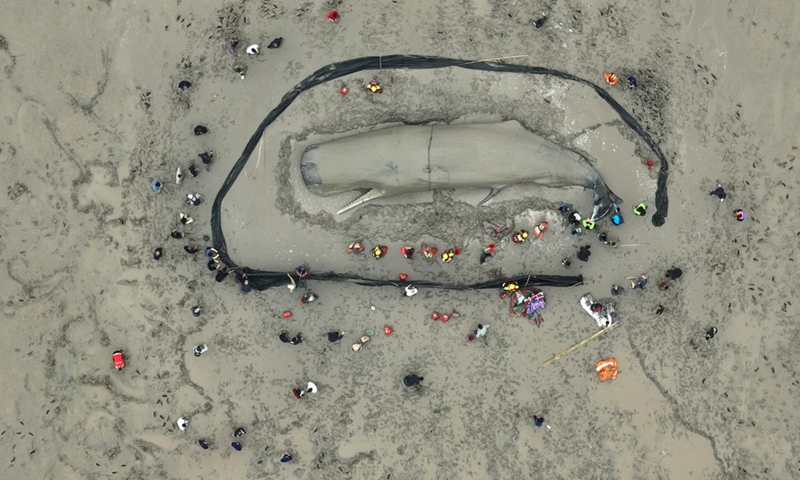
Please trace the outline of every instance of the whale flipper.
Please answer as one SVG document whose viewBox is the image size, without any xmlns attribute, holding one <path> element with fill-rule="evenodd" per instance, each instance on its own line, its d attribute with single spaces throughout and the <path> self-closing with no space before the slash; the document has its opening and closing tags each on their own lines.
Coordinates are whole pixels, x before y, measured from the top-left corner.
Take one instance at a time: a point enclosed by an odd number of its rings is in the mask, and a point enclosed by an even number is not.
<svg viewBox="0 0 800 480">
<path fill-rule="evenodd" d="M 337 215 L 341 214 L 345 212 L 361 205 L 375 199 L 383 197 L 385 194 L 385 190 L 375 189 L 370 189 L 362 195 L 354 200 L 344 207 L 337 212 Z"/>
</svg>

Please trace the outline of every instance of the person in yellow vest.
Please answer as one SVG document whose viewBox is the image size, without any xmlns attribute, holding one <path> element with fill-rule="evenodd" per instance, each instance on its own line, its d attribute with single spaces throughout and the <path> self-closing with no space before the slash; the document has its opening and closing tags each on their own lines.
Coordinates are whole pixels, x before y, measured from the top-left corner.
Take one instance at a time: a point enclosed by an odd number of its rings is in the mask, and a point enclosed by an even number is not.
<svg viewBox="0 0 800 480">
<path fill-rule="evenodd" d="M 595 227 L 595 222 L 589 219 L 584 219 L 582 222 L 583 227 L 587 229 L 588 230 L 593 230 Z"/>
<path fill-rule="evenodd" d="M 383 245 L 376 245 L 372 250 L 372 254 L 375 259 L 379 259 L 383 257 L 387 252 L 388 251 L 388 247 Z"/>
<path fill-rule="evenodd" d="M 444 263 L 448 263 L 454 258 L 455 254 L 454 249 L 450 249 L 442 253 L 442 260 Z"/>
<path fill-rule="evenodd" d="M 509 292 L 513 292 L 519 289 L 519 287 L 518 283 L 511 281 L 502 284 L 502 287 L 504 291 Z"/>
<path fill-rule="evenodd" d="M 383 93 L 383 89 L 380 84 L 374 81 L 372 81 L 368 84 L 367 88 L 372 94 L 377 93 L 381 94 Z"/>
<path fill-rule="evenodd" d="M 527 238 L 528 238 L 529 234 L 526 230 L 520 230 L 520 231 L 513 234 L 512 237 L 512 241 L 515 243 L 519 244 L 524 243 Z"/>
<path fill-rule="evenodd" d="M 646 204 L 643 202 L 633 207 L 634 214 L 638 216 L 644 216 L 646 213 L 647 208 Z"/>
</svg>

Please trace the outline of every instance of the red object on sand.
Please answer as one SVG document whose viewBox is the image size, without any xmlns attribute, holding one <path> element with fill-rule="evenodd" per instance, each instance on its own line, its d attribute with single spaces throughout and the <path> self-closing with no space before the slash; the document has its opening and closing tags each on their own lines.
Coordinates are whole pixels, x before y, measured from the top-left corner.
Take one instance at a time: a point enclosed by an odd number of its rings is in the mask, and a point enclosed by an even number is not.
<svg viewBox="0 0 800 480">
<path fill-rule="evenodd" d="M 434 311 L 431 315 L 432 320 L 436 321 L 440 319 L 440 315 L 439 312 Z"/>
<path fill-rule="evenodd" d="M 117 370 L 121 370 L 125 367 L 125 363 L 123 353 L 120 351 L 116 351 L 112 353 L 112 358 L 114 366 Z"/>
<path fill-rule="evenodd" d="M 329 11 L 327 15 L 328 20 L 334 23 L 335 23 L 341 18 L 339 13 L 338 10 L 333 10 Z"/>
<path fill-rule="evenodd" d="M 346 86 L 342 86 L 339 91 L 341 94 L 342 95 L 346 95 L 349 91 L 348 87 Z"/>
<path fill-rule="evenodd" d="M 384 327 L 384 332 L 387 336 L 392 334 L 393 333 L 393 329 L 392 327 L 387 325 L 387 326 Z"/>
<path fill-rule="evenodd" d="M 404 282 L 407 281 L 408 277 L 408 275 L 404 273 L 400 273 L 398 276 L 400 280 Z"/>
<path fill-rule="evenodd" d="M 459 248 L 455 248 L 454 250 L 453 248 L 453 253 L 456 255 L 460 255 L 461 252 Z"/>
<path fill-rule="evenodd" d="M 291 318 L 292 316 L 292 315 L 291 311 L 287 310 L 285 310 L 282 315 L 284 319 L 285 318 Z"/>
<path fill-rule="evenodd" d="M 452 317 L 448 314 L 443 314 L 441 318 L 444 323 L 448 322 L 451 318 Z"/>
<path fill-rule="evenodd" d="M 645 162 L 646 167 L 649 169 L 649 168 L 653 168 L 655 166 L 655 162 L 651 159 L 647 159 Z"/>
</svg>

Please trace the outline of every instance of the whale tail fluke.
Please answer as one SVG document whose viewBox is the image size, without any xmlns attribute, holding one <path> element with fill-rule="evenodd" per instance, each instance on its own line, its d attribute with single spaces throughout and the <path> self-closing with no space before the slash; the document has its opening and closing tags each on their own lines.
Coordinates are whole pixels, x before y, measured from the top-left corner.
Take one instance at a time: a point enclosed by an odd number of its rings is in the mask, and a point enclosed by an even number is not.
<svg viewBox="0 0 800 480">
<path fill-rule="evenodd" d="M 357 198 L 341 209 L 337 211 L 337 215 L 341 214 L 359 206 L 370 201 L 384 196 L 385 192 L 379 189 L 370 189 L 362 195 Z"/>
<path fill-rule="evenodd" d="M 623 203 L 623 199 L 615 194 L 604 182 L 600 181 L 599 185 L 595 185 L 595 203 L 591 217 L 591 221 L 595 222 L 600 220 L 611 214 L 615 204 Z"/>
</svg>

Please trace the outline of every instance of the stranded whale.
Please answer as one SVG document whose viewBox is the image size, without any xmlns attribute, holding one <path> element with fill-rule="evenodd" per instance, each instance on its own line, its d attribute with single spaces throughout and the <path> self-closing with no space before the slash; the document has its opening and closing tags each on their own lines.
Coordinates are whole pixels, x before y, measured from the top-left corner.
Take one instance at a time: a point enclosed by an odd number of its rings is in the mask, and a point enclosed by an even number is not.
<svg viewBox="0 0 800 480">
<path fill-rule="evenodd" d="M 480 204 L 485 203 L 504 187 L 519 184 L 534 184 L 552 187 L 579 186 L 594 190 L 594 206 L 591 219 L 595 221 L 607 216 L 615 204 L 623 201 L 613 193 L 597 172 L 584 157 L 530 132 L 514 120 L 495 124 L 415 125 L 392 127 L 354 135 L 311 146 L 303 153 L 300 165 L 303 180 L 311 192 L 324 196 L 360 189 L 364 194 L 336 213 L 340 214 L 374 199 L 437 189 L 490 188 L 490 193 Z"/>
</svg>

